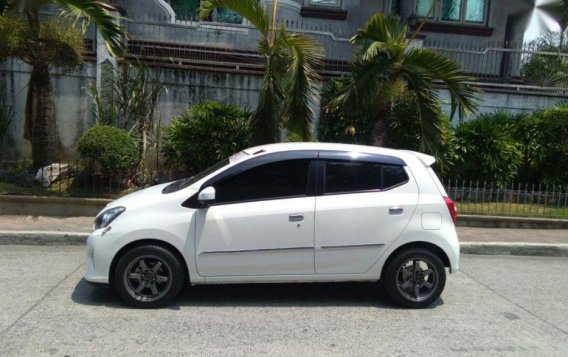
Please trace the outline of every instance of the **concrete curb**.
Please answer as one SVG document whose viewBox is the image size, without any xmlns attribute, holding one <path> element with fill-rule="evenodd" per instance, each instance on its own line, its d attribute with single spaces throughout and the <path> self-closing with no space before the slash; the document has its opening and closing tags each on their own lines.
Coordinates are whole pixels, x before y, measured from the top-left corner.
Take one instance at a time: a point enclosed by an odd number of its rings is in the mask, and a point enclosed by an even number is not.
<svg viewBox="0 0 568 357">
<path fill-rule="evenodd" d="M 492 255 L 506 255 L 529 256 L 568 257 L 568 244 L 556 243 L 535 243 L 513 242 L 460 242 L 460 250 L 461 254 Z"/>
<path fill-rule="evenodd" d="M 34 196 L 12 195 L 0 195 L 0 211 L 4 215 L 22 215 L 45 216 L 59 216 L 64 217 L 87 216 L 94 216 L 112 200 L 108 199 L 84 198 L 75 198 L 48 196 Z"/>
<path fill-rule="evenodd" d="M 492 255 L 542 256 L 559 257 L 568 257 L 568 244 L 550 243 L 533 243 L 511 242 L 460 242 L 461 254 Z M 85 245 L 89 233 L 77 232 L 53 232 L 31 231 L 0 231 L 0 245 L 47 245 L 51 246 L 62 245 Z"/>
<path fill-rule="evenodd" d="M 22 231 L 0 231 L 0 245 L 38 245 L 42 246 L 69 245 L 85 245 L 89 233 L 77 232 L 66 232 Z"/>
<path fill-rule="evenodd" d="M 489 216 L 477 215 L 458 215 L 458 226 L 465 227 L 488 228 L 500 228 L 523 229 L 568 229 L 568 220 L 564 219 L 551 219 L 543 218 L 521 217 Z"/>
</svg>

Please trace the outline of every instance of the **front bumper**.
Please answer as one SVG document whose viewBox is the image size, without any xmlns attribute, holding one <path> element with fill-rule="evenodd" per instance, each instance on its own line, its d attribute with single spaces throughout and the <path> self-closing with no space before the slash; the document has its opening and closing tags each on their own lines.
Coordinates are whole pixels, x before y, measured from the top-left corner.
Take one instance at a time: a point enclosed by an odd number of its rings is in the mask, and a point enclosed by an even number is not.
<svg viewBox="0 0 568 357">
<path fill-rule="evenodd" d="M 109 279 L 110 266 L 115 253 L 113 247 L 114 240 L 112 236 L 109 232 L 103 234 L 103 229 L 96 230 L 87 238 L 87 270 L 84 279 L 88 282 L 109 284 Z"/>
</svg>

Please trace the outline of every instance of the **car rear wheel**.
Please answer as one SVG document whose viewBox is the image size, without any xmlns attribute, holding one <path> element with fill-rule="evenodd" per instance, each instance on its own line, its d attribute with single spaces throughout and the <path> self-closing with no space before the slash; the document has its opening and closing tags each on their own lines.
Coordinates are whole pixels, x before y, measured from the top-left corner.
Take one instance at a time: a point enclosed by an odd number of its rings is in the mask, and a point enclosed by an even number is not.
<svg viewBox="0 0 568 357">
<path fill-rule="evenodd" d="M 182 287 L 184 280 L 184 275 L 181 263 L 177 257 L 168 250 L 160 246 L 146 245 L 134 248 L 126 253 L 120 259 L 115 270 L 114 279 L 114 284 L 117 291 L 123 300 L 130 306 L 144 308 L 155 308 L 163 306 L 172 301 L 179 293 Z"/>
<path fill-rule="evenodd" d="M 423 308 L 428 306 L 438 298 L 444 289 L 446 278 L 446 272 L 443 264 L 439 257 L 426 249 L 418 248 L 410 248 L 399 253 L 391 259 L 383 274 L 383 285 L 388 296 L 399 306 L 411 308 Z"/>
</svg>

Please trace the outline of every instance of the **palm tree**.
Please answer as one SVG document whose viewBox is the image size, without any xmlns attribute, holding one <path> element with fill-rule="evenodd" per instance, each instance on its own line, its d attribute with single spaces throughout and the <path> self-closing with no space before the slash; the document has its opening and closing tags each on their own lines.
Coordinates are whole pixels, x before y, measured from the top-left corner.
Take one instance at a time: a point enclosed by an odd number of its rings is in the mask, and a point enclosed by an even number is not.
<svg viewBox="0 0 568 357">
<path fill-rule="evenodd" d="M 324 54 L 323 48 L 312 38 L 302 33 L 289 33 L 283 25 L 278 30 L 274 24 L 274 18 L 271 26 L 266 10 L 258 0 L 206 0 L 201 2 L 200 18 L 205 18 L 216 8 L 226 8 L 231 10 L 249 21 L 260 33 L 262 37 L 258 44 L 258 51 L 264 61 L 265 67 L 258 105 L 250 119 L 251 140 L 253 144 L 261 144 L 279 142 L 282 129 L 298 135 L 304 140 L 311 140 L 311 128 L 314 115 L 310 105 L 316 98 L 317 90 L 316 85 L 320 77 L 317 71 L 323 62 Z"/>
<path fill-rule="evenodd" d="M 450 92 L 452 117 L 457 110 L 461 118 L 477 108 L 476 89 L 467 83 L 472 79 L 464 74 L 457 63 L 426 48 L 413 47 L 407 37 L 407 26 L 401 23 L 398 17 L 377 13 L 367 23 L 365 29 L 359 29 L 356 34 L 350 41 L 355 46 L 354 59 L 352 63 L 352 73 L 345 83 L 339 96 L 330 102 L 328 110 L 347 110 L 352 113 L 358 108 L 365 108 L 374 115 L 369 143 L 380 147 L 387 143 L 387 130 L 390 111 L 399 97 L 406 91 L 414 92 L 421 117 L 422 141 L 420 147 L 422 151 L 434 152 L 435 148 L 442 138 L 442 129 L 439 120 L 439 101 L 434 81 L 441 81 Z"/>
<path fill-rule="evenodd" d="M 114 10 L 112 6 L 93 0 L 0 0 L 0 57 L 16 56 L 32 67 L 27 93 L 26 112 L 26 137 L 31 140 L 33 163 L 36 168 L 50 164 L 58 158 L 59 144 L 56 128 L 56 115 L 53 88 L 49 69 L 50 65 L 60 66 L 67 70 L 71 70 L 82 63 L 83 41 L 81 31 L 74 26 L 74 22 L 81 17 L 94 23 L 102 35 L 111 54 L 117 56 L 122 55 L 124 30 L 117 23 L 109 11 Z M 57 4 L 62 10 L 62 16 L 52 19 L 41 18 L 39 12 L 42 5 Z"/>
</svg>

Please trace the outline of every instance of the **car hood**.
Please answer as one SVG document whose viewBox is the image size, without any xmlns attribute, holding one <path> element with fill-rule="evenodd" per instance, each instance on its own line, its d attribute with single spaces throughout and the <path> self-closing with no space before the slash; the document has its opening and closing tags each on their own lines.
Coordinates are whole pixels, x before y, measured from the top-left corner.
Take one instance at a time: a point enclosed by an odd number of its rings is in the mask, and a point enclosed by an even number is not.
<svg viewBox="0 0 568 357">
<path fill-rule="evenodd" d="M 169 183 L 157 185 L 131 193 L 120 198 L 108 204 L 103 210 L 119 206 L 122 206 L 128 208 L 135 208 L 154 204 L 175 199 L 179 196 L 178 192 L 165 194 L 161 192 Z M 187 188 L 179 192 L 183 192 L 182 197 L 187 198 L 191 196 L 196 190 L 191 188 Z"/>
</svg>

